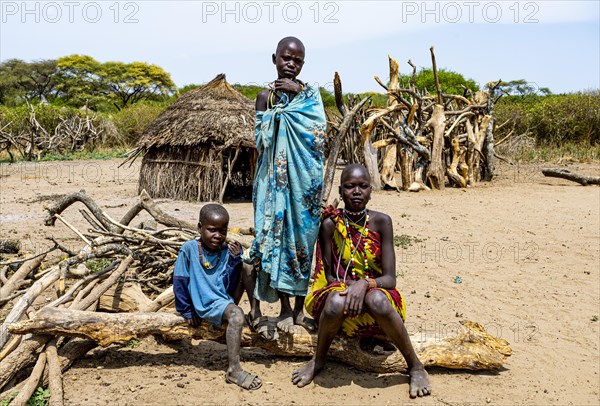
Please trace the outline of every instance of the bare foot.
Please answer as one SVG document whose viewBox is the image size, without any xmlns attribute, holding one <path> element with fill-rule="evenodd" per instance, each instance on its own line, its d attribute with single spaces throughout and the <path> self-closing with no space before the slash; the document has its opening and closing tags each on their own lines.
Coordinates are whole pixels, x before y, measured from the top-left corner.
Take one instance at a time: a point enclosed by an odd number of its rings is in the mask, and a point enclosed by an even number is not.
<svg viewBox="0 0 600 406">
<path fill-rule="evenodd" d="M 317 326 L 315 321 L 312 318 L 305 316 L 303 312 L 297 315 L 296 315 L 294 320 L 294 324 L 297 325 L 304 327 L 308 332 L 314 332 L 317 330 Z"/>
<path fill-rule="evenodd" d="M 300 388 L 305 386 L 309 384 L 319 372 L 323 369 L 323 365 L 317 366 L 314 359 L 309 360 L 303 367 L 297 370 L 293 371 L 292 376 L 292 381 L 296 386 Z"/>
<path fill-rule="evenodd" d="M 292 316 L 283 317 L 281 316 L 276 320 L 278 320 L 276 324 L 277 328 L 283 332 L 293 334 L 294 332 L 294 320 Z"/>
<path fill-rule="evenodd" d="M 409 374 L 411 378 L 410 383 L 409 393 L 411 398 L 426 396 L 431 394 L 431 389 L 427 373 L 422 365 L 419 365 L 409 370 Z"/>
</svg>

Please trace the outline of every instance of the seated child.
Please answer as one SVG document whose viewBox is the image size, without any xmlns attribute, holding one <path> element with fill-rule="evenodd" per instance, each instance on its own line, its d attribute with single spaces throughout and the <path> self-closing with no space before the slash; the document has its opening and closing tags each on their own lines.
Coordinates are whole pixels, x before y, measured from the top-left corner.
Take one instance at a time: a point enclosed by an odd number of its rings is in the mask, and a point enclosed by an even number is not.
<svg viewBox="0 0 600 406">
<path fill-rule="evenodd" d="M 431 391 L 428 375 L 414 350 L 404 323 L 405 313 L 405 302 L 396 286 L 395 257 L 392 220 L 388 215 L 366 208 L 371 196 L 371 181 L 367 168 L 358 164 L 351 164 L 342 171 L 339 190 L 345 206 L 343 211 L 329 206 L 323 213 L 316 255 L 314 282 L 306 299 L 307 310 L 318 322 L 318 338 L 314 357 L 303 367 L 293 372 L 291 381 L 299 387 L 306 386 L 323 370 L 329 348 L 338 331 L 342 330 L 347 336 L 366 337 L 385 334 L 401 352 L 408 366 L 410 378 L 409 393 L 411 398 L 430 395 Z"/>
<path fill-rule="evenodd" d="M 200 211 L 198 227 L 200 234 L 200 241 L 195 240 L 187 241 L 181 248 L 175 264 L 173 283 L 176 309 L 186 320 L 191 327 L 198 328 L 202 319 L 219 328 L 224 320 L 227 324 L 226 340 L 229 365 L 226 375 L 226 382 L 235 383 L 244 389 L 255 390 L 262 386 L 262 382 L 258 377 L 243 370 L 240 364 L 240 349 L 241 335 L 244 322 L 244 314 L 241 308 L 237 305 L 243 293 L 243 287 L 248 278 L 244 275 L 240 276 L 242 272 L 242 264 L 240 256 L 242 249 L 240 242 L 226 243 L 226 239 L 229 221 L 229 216 L 224 207 L 216 204 L 206 204 Z M 251 294 L 250 288 L 246 290 Z"/>
</svg>

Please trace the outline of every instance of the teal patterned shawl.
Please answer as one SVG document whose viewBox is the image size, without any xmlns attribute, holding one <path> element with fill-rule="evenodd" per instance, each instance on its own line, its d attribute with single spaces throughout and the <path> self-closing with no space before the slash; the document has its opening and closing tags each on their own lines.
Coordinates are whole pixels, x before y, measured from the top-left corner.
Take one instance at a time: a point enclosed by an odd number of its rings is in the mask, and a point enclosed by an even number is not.
<svg viewBox="0 0 600 406">
<path fill-rule="evenodd" d="M 256 145 L 259 152 L 253 188 L 255 238 L 250 251 L 251 258 L 259 259 L 261 266 L 257 281 L 255 294 L 258 300 L 273 302 L 277 300 L 277 290 L 294 296 L 306 296 L 314 246 L 318 234 L 323 178 L 323 161 L 326 121 L 324 110 L 318 88 L 307 85 L 304 89 L 290 101 L 285 93 L 278 104 L 267 110 L 256 114 Z"/>
</svg>

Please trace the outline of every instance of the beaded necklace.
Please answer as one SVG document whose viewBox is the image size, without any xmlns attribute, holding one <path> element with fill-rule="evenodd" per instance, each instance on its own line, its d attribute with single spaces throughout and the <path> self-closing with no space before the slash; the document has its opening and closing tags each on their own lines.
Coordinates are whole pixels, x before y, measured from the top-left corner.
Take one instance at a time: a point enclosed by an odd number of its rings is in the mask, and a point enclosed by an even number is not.
<svg viewBox="0 0 600 406">
<path fill-rule="evenodd" d="M 366 277 L 370 277 L 367 255 L 369 246 L 366 238 L 368 235 L 368 229 L 369 215 L 367 209 L 358 213 L 354 213 L 344 210 L 344 224 L 346 229 L 346 233 L 350 246 L 351 257 L 345 269 L 343 281 L 345 284 L 349 268 L 352 266 L 352 279 L 356 279 L 356 273 L 354 269 L 355 260 L 355 256 L 360 246 L 361 241 L 364 239 L 364 244 L 363 256 L 365 273 Z M 354 245 L 350 231 L 350 226 L 349 221 L 353 224 L 360 226 L 357 222 L 362 220 L 362 217 L 356 221 L 354 221 L 348 217 L 348 213 L 357 214 L 363 213 L 364 218 L 363 229 L 360 233 L 359 239 L 355 247 Z M 342 256 L 340 252 L 336 269 L 339 269 Z M 342 249 L 342 253 L 345 245 L 345 240 Z M 339 280 L 339 274 L 338 276 L 338 282 Z"/>
<path fill-rule="evenodd" d="M 344 210 L 344 214 L 346 215 L 350 214 L 348 215 L 358 216 L 366 213 L 367 209 L 366 208 L 362 210 L 357 212 L 353 212 L 349 210 L 345 209 Z M 360 221 L 360 218 L 359 220 L 356 221 Z"/>
<path fill-rule="evenodd" d="M 204 269 L 209 270 L 211 270 L 215 268 L 220 263 L 221 259 L 221 253 L 217 253 L 216 256 L 216 262 L 213 264 L 210 263 L 209 256 L 205 251 L 204 246 L 200 243 L 200 262 Z"/>
</svg>

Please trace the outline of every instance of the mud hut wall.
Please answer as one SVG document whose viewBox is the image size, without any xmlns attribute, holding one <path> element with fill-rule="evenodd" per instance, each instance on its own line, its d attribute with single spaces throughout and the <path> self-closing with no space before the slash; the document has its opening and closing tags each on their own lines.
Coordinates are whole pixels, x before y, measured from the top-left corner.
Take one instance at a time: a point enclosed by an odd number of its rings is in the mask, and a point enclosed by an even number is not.
<svg viewBox="0 0 600 406">
<path fill-rule="evenodd" d="M 154 198 L 168 198 L 180 200 L 217 201 L 223 182 L 223 167 L 222 152 L 208 144 L 190 146 L 181 146 L 153 147 L 145 154 L 140 171 L 139 191 L 144 189 Z"/>
</svg>

